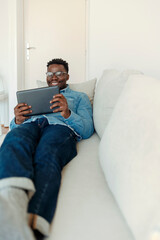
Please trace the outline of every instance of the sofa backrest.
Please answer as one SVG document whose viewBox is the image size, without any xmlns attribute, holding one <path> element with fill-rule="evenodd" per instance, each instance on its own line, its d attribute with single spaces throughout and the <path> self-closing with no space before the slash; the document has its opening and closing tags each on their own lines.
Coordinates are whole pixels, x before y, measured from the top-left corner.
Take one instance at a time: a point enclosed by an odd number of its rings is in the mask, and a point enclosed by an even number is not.
<svg viewBox="0 0 160 240">
<path fill-rule="evenodd" d="M 95 93 L 93 107 L 93 113 L 94 123 L 95 129 L 100 138 L 102 138 L 105 128 L 109 121 L 113 110 L 121 93 L 124 86 L 129 76 L 135 74 L 143 74 L 139 71 L 135 70 L 129 70 L 121 71 L 112 69 L 110 70 L 106 70 L 104 71 L 102 76 L 98 82 Z"/>
</svg>

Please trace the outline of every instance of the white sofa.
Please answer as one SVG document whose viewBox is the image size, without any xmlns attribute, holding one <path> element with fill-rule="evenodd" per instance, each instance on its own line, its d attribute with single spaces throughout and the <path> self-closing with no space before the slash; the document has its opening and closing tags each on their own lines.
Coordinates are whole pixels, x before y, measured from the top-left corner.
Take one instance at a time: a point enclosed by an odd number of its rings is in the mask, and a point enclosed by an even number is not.
<svg viewBox="0 0 160 240">
<path fill-rule="evenodd" d="M 91 138 L 82 141 L 78 143 L 78 155 L 63 169 L 62 176 L 62 180 L 55 217 L 52 222 L 50 240 L 123 240 L 160 240 L 160 192 L 159 188 L 160 182 L 160 116 L 160 81 L 146 76 L 137 71 L 130 70 L 121 72 L 117 70 L 105 70 L 94 91 L 95 80 L 88 81 L 87 83 L 70 85 L 73 89 L 82 90 L 87 93 L 93 102 L 93 111 L 95 128 L 95 132 Z M 40 87 L 42 83 L 38 83 Z"/>
<path fill-rule="evenodd" d="M 93 104 L 93 108 L 95 128 L 95 133 L 90 139 L 81 141 L 78 145 L 78 156 L 71 161 L 64 169 L 56 213 L 52 224 L 50 240 L 98 240 L 160 240 L 160 191 L 159 189 L 160 181 L 160 81 L 146 76 L 137 71 L 130 70 L 121 72 L 117 70 L 105 70 L 96 87 Z"/>
</svg>

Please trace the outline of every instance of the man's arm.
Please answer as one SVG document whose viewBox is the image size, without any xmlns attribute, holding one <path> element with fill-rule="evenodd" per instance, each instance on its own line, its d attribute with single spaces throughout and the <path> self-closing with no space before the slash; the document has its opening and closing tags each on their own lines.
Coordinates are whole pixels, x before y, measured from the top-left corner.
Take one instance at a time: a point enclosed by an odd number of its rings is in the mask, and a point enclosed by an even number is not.
<svg viewBox="0 0 160 240">
<path fill-rule="evenodd" d="M 93 120 L 92 107 L 88 97 L 86 94 L 82 94 L 78 105 L 76 113 L 72 111 L 71 112 L 70 116 L 66 119 L 64 119 L 64 122 L 75 130 L 83 139 L 87 139 L 88 138 L 92 135 L 94 131 Z"/>
<path fill-rule="evenodd" d="M 61 94 L 55 95 L 53 99 L 49 102 L 54 104 L 51 107 L 51 108 L 58 107 L 57 109 L 52 112 L 61 112 L 61 116 L 63 117 L 63 121 L 72 128 L 73 128 L 75 132 L 76 132 L 84 139 L 88 138 L 92 135 L 94 131 L 92 113 L 92 109 L 91 104 L 87 95 L 83 93 L 81 93 L 81 94 L 78 106 L 77 107 L 76 113 L 69 109 L 68 106 L 66 98 Z"/>
</svg>

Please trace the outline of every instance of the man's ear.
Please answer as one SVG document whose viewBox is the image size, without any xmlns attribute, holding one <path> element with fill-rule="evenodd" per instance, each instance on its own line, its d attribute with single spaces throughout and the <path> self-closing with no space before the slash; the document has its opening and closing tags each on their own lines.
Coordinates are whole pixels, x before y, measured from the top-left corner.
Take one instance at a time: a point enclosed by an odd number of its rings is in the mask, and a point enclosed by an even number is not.
<svg viewBox="0 0 160 240">
<path fill-rule="evenodd" d="M 66 81 L 68 81 L 70 76 L 68 75 L 70 74 L 67 74 Z"/>
</svg>

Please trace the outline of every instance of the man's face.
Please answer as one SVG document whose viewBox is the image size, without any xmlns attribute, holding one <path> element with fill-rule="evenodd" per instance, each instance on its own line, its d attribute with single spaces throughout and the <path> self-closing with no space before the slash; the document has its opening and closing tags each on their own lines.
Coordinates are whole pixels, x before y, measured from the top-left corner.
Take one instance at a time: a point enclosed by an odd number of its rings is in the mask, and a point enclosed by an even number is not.
<svg viewBox="0 0 160 240">
<path fill-rule="evenodd" d="M 47 76 L 46 80 L 49 87 L 58 85 L 60 89 L 62 89 L 66 87 L 67 86 L 66 82 L 69 78 L 69 76 L 65 69 L 63 65 L 55 64 L 50 65 L 47 69 Z"/>
</svg>

